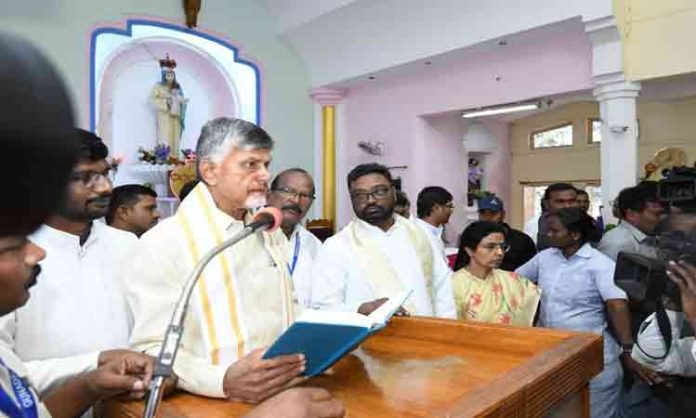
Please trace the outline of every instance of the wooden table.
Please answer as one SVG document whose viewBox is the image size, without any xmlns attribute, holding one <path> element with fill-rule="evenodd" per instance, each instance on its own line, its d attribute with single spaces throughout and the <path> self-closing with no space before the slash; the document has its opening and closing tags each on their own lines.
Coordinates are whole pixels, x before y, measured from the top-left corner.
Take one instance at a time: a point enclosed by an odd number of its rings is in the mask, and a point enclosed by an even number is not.
<svg viewBox="0 0 696 418">
<path fill-rule="evenodd" d="M 337 363 L 328 374 L 309 380 L 308 385 L 327 388 L 345 403 L 348 417 L 538 417 L 547 415 L 567 417 L 589 417 L 588 381 L 602 370 L 603 347 L 601 336 L 535 328 L 522 328 L 425 318 L 394 318 L 386 329 L 369 339 L 357 350 Z M 158 417 L 165 418 L 203 417 L 210 418 L 238 417 L 251 408 L 247 405 L 177 393 L 165 399 L 161 405 Z M 106 418 L 142 417 L 143 402 L 113 401 L 105 405 Z"/>
</svg>

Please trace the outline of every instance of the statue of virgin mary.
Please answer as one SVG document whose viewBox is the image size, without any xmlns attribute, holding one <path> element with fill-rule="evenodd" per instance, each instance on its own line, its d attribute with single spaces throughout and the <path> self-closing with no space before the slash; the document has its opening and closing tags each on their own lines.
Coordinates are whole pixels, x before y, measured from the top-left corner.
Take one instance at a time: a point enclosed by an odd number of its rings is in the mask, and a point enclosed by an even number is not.
<svg viewBox="0 0 696 418">
<path fill-rule="evenodd" d="M 175 72 L 176 62 L 167 55 L 165 59 L 159 60 L 161 71 L 161 80 L 153 88 L 151 94 L 150 99 L 156 110 L 157 116 L 157 134 L 156 143 L 170 147 L 170 155 L 176 158 L 181 158 L 179 154 L 181 137 L 185 126 L 184 123 L 188 99 L 185 98 L 183 90 L 177 81 Z"/>
</svg>

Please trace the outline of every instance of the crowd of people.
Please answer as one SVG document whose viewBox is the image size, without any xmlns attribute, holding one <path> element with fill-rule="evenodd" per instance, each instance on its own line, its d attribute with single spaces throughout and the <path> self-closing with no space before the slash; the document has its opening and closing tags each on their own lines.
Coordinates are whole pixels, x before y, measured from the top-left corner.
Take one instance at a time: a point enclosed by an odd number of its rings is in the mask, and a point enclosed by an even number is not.
<svg viewBox="0 0 696 418">
<path fill-rule="evenodd" d="M 0 134 L 5 152 L 12 153 L 12 164 L 1 168 L 13 181 L 0 220 L 0 411 L 6 416 L 89 416 L 94 402 L 120 393 L 142 396 L 152 375 L 152 367 L 173 310 L 189 272 L 206 251 L 243 229 L 254 209 L 268 204 L 283 211 L 281 229 L 254 235 L 222 253 L 205 269 L 191 303 L 170 385 L 195 394 L 257 404 L 250 417 L 274 416 L 281 407 L 285 417 L 342 417 L 343 404 L 324 389 L 291 386 L 301 380 L 307 361 L 301 353 L 263 359 L 264 350 L 306 309 L 371 313 L 389 298 L 409 289 L 412 293 L 402 306 L 403 314 L 495 323 L 526 327 L 537 326 L 596 333 L 604 338 L 604 369 L 590 384 L 591 417 L 688 416 L 693 410 L 693 378 L 696 374 L 693 328 L 696 324 L 696 267 L 682 259 L 668 263 L 667 274 L 681 292 L 666 304 L 676 340 L 664 358 L 644 355 L 647 347 L 665 348 L 655 316 L 640 315 L 614 280 L 615 260 L 623 251 L 657 258 L 659 237 L 696 234 L 696 213 L 672 209 L 659 200 L 657 184 L 645 182 L 623 190 L 616 199 L 617 226 L 606 233 L 588 213 L 588 194 L 564 182 L 547 187 L 540 215 L 522 233 L 505 223 L 504 201 L 492 194 L 478 200 L 479 219 L 462 230 L 455 262 L 449 266 L 442 232 L 455 208 L 452 193 L 439 186 L 426 187 L 417 194 L 414 215 L 407 195 L 396 188 L 389 169 L 374 162 L 353 167 L 346 180 L 355 218 L 323 243 L 302 225 L 316 197 L 311 173 L 301 168 L 286 169 L 272 178 L 269 169 L 274 142 L 266 131 L 247 121 L 223 117 L 211 120 L 202 128 L 197 145 L 197 182 L 189 186 L 175 215 L 159 221 L 154 191 L 140 185 L 111 186 L 107 148 L 96 134 L 75 128 L 65 89 L 49 63 L 31 45 L 4 35 L 0 39 L 1 78 L 8 87 L 0 91 L 0 103 L 13 105 L 0 111 Z M 35 113 L 48 115 L 37 123 Z"/>
</svg>

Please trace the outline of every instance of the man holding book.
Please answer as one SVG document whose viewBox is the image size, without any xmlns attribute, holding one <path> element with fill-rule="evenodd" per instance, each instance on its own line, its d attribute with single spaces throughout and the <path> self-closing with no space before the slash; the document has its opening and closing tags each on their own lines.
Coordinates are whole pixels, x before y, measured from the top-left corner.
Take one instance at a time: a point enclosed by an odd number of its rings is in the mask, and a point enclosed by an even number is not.
<svg viewBox="0 0 696 418">
<path fill-rule="evenodd" d="M 422 230 L 410 220 L 394 214 L 396 196 L 391 175 L 387 168 L 378 164 L 364 164 L 356 167 L 348 174 L 348 185 L 356 218 L 334 236 L 328 239 L 320 249 L 316 261 L 312 286 L 312 305 L 320 309 L 351 311 L 368 315 L 387 299 L 412 289 L 412 294 L 402 306 L 411 315 L 457 318 L 450 279 L 451 272 L 440 255 L 435 254 L 428 238 Z"/>
<path fill-rule="evenodd" d="M 256 403 L 278 392 L 305 370 L 305 357 L 299 353 L 266 360 L 262 358 L 264 351 L 294 320 L 294 306 L 282 232 L 278 230 L 252 235 L 214 258 L 206 268 L 194 291 L 174 369 L 179 378 L 179 387 L 194 394 Z M 249 210 L 265 205 L 273 140 L 262 128 L 240 119 L 218 118 L 207 123 L 203 128 L 197 144 L 197 169 L 200 182 L 182 202 L 175 215 L 162 221 L 143 235 L 135 247 L 123 278 L 126 296 L 134 316 L 134 325 L 131 341 L 132 348 L 156 355 L 184 283 L 195 265 L 207 251 L 239 232 L 250 219 Z"/>
</svg>

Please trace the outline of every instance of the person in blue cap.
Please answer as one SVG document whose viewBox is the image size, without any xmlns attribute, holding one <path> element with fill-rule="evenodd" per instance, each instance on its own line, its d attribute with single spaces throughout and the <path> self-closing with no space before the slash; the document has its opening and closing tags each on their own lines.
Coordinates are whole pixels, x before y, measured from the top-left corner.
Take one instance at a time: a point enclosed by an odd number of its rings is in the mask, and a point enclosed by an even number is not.
<svg viewBox="0 0 696 418">
<path fill-rule="evenodd" d="M 505 211 L 503 201 L 498 197 L 494 195 L 487 195 L 478 200 L 479 220 L 494 222 L 502 225 L 505 231 L 506 239 L 506 243 L 511 246 L 505 255 L 502 263 L 500 269 L 508 271 L 513 271 L 524 264 L 536 255 L 536 247 L 534 242 L 529 236 L 522 232 L 514 229 L 504 222 L 505 216 Z"/>
</svg>

